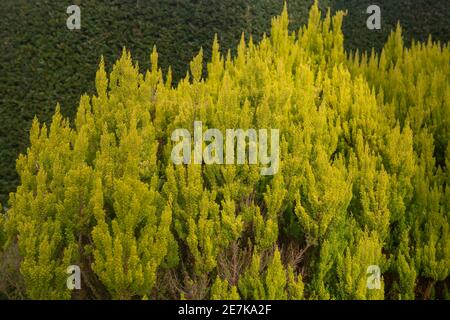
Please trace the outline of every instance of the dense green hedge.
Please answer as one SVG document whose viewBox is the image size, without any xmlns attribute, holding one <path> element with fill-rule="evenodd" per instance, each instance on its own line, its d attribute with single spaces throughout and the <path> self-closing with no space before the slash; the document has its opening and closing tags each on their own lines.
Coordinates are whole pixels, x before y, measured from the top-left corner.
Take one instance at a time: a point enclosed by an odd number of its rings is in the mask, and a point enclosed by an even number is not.
<svg viewBox="0 0 450 320">
<path fill-rule="evenodd" d="M 5 203 L 7 195 L 17 184 L 15 161 L 19 152 L 23 152 L 28 144 L 28 134 L 32 119 L 35 115 L 42 121 L 48 121 L 54 110 L 56 103 L 60 102 L 63 115 L 73 116 L 80 94 L 85 92 L 92 93 L 99 55 L 104 55 L 108 67 L 117 59 L 123 46 L 130 49 L 135 60 L 141 62 L 141 69 L 148 68 L 151 46 L 157 45 L 163 71 L 172 66 L 175 80 L 185 75 L 188 63 L 202 45 L 205 50 L 205 54 L 208 59 L 213 36 L 217 32 L 223 51 L 236 46 L 242 31 L 253 35 L 256 41 L 270 28 L 270 18 L 281 11 L 283 0 L 169 0 L 165 1 L 145 0 L 74 0 L 70 1 L 54 0 L 2 0 L 0 4 L 0 119 L 0 202 Z M 376 1 L 383 9 L 383 30 L 370 32 L 365 26 L 365 8 L 374 1 L 338 0 L 324 0 L 319 4 L 324 8 L 330 6 L 334 9 L 348 9 L 348 17 L 343 21 L 347 48 L 381 48 L 392 26 L 400 19 L 403 26 L 406 39 L 412 37 L 424 40 L 430 33 L 437 39 L 448 41 L 449 31 L 449 13 L 447 0 L 427 1 Z M 306 22 L 307 12 L 313 0 L 290 0 L 288 4 L 291 18 L 291 28 L 296 28 Z M 66 27 L 66 7 L 75 3 L 82 7 L 82 30 L 71 32 Z"/>
<path fill-rule="evenodd" d="M 347 49 L 361 49 L 370 50 L 373 46 L 378 50 L 382 48 L 388 37 L 390 31 L 394 29 L 399 21 L 403 29 L 403 35 L 406 45 L 410 45 L 412 38 L 419 41 L 426 41 L 431 34 L 433 39 L 448 42 L 450 33 L 450 13 L 448 0 L 378 0 L 374 1 L 366 0 L 334 0 L 332 6 L 334 10 L 347 10 L 349 15 L 344 19 L 343 28 Z M 382 30 L 378 31 L 372 31 L 365 28 L 367 18 L 366 9 L 371 4 L 379 5 L 382 11 Z"/>
</svg>

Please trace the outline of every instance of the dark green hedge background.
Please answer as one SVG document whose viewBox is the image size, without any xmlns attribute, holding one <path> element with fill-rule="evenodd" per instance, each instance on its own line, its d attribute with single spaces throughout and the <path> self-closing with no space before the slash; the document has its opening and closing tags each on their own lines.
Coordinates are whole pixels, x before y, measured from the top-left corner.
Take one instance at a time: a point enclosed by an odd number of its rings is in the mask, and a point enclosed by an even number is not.
<svg viewBox="0 0 450 320">
<path fill-rule="evenodd" d="M 42 121 L 49 121 L 58 101 L 61 105 L 63 113 L 67 116 L 73 116 L 82 93 L 93 93 L 95 74 L 100 56 L 104 55 L 108 68 L 115 62 L 124 46 L 131 50 L 142 69 L 149 67 L 149 55 L 153 45 L 157 44 L 162 70 L 172 66 L 175 81 L 185 75 L 188 63 L 202 45 L 208 58 L 213 37 L 217 32 L 222 49 L 234 48 L 243 32 L 250 34 L 257 40 L 270 29 L 270 18 L 282 10 L 283 0 L 91 0 L 1 0 L 0 6 L 0 202 L 5 204 L 9 192 L 13 191 L 18 182 L 15 170 L 15 160 L 20 152 L 24 152 L 28 144 L 28 134 L 31 122 L 35 115 Z M 450 15 L 449 0 L 391 0 L 387 1 L 323 0 L 319 2 L 322 8 L 343 9 L 348 10 L 348 15 L 343 23 L 347 49 L 368 50 L 381 48 L 390 31 L 399 20 L 402 24 L 407 42 L 412 38 L 425 41 L 430 33 L 436 39 L 447 42 L 450 34 Z M 296 29 L 307 21 L 307 13 L 313 0 L 288 0 L 292 30 Z M 371 31 L 366 28 L 366 8 L 373 3 L 382 8 L 382 31 Z M 75 3 L 81 7 L 81 30 L 71 31 L 66 28 L 67 7 Z"/>
</svg>

